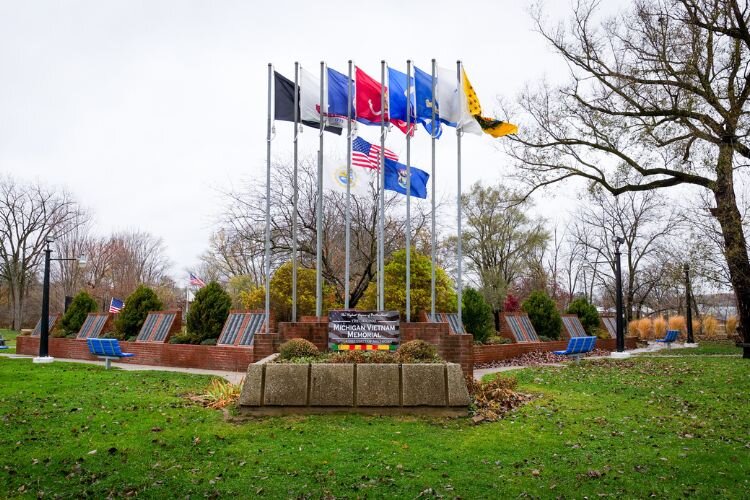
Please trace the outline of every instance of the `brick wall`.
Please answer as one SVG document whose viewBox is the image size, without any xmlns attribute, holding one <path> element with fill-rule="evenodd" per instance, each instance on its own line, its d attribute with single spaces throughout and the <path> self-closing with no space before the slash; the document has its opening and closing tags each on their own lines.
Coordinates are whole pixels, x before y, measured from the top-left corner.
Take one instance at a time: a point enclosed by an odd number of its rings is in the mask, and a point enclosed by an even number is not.
<svg viewBox="0 0 750 500">
<path fill-rule="evenodd" d="M 207 369 L 233 371 L 246 371 L 249 364 L 255 361 L 254 347 L 216 346 L 207 346 L 180 344 L 170 344 L 133 342 L 119 341 L 122 351 L 136 354 L 133 358 L 125 358 L 118 362 L 138 364 Z M 49 354 L 53 357 L 93 360 L 99 359 L 90 354 L 85 340 L 62 338 L 49 338 Z M 27 336 L 18 336 L 16 349 L 19 354 L 36 355 L 39 350 L 39 338 Z"/>
<path fill-rule="evenodd" d="M 537 351 L 542 351 L 546 352 L 558 350 L 564 350 L 568 344 L 568 340 L 558 341 L 535 343 L 520 343 L 496 345 L 477 345 L 473 346 L 473 358 L 475 364 L 485 363 L 495 361 L 499 361 L 516 357 L 528 352 Z M 616 339 L 598 339 L 596 343 L 596 348 L 609 351 L 616 351 Z M 636 338 L 625 338 L 625 345 L 626 349 L 634 349 L 636 346 Z"/>
</svg>

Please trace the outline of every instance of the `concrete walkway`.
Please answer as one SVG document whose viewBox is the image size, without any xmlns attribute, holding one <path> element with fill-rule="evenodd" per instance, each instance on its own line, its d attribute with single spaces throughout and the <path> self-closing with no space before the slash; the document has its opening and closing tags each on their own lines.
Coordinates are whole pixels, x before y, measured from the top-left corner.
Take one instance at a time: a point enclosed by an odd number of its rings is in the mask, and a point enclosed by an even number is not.
<svg viewBox="0 0 750 500">
<path fill-rule="evenodd" d="M 223 378 L 234 384 L 240 383 L 245 376 L 245 372 L 239 372 L 190 368 L 160 366 L 148 365 L 142 365 L 127 363 L 115 363 L 112 364 L 112 368 L 120 369 L 128 371 L 142 371 L 146 370 L 155 371 L 163 371 L 185 373 L 199 375 L 211 375 Z M 65 362 L 91 364 L 103 366 L 103 361 L 95 361 L 74 359 L 56 358 L 54 362 Z M 34 357 L 30 355 L 10 354 L 0 354 L 0 356 L 12 359 L 30 359 Z"/>
</svg>

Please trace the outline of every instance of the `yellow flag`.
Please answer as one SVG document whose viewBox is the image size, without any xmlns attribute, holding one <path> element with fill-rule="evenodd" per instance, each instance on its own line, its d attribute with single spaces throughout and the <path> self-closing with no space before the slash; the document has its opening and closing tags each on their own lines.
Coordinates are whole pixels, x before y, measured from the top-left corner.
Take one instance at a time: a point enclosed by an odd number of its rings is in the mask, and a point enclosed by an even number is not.
<svg viewBox="0 0 750 500">
<path fill-rule="evenodd" d="M 484 132 L 496 138 L 511 134 L 516 134 L 519 128 L 513 124 L 494 119 L 481 116 L 482 114 L 481 106 L 476 93 L 473 88 L 468 78 L 464 69 L 462 68 L 463 89 L 466 96 L 469 113 L 475 118 Z"/>
</svg>

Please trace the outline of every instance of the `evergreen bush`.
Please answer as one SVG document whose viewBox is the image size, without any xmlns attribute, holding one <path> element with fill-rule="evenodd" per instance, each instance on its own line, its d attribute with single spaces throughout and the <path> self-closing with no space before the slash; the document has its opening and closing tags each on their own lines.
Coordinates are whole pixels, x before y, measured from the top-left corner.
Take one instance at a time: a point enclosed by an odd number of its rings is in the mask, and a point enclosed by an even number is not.
<svg viewBox="0 0 750 500">
<path fill-rule="evenodd" d="M 115 328 L 114 337 L 122 340 L 137 336 L 149 312 L 162 310 L 164 306 L 153 290 L 144 285 L 139 285 L 137 289 L 126 299 L 125 305 L 122 310 L 117 316 L 115 320 Z"/>
<path fill-rule="evenodd" d="M 494 318 L 491 307 L 484 299 L 480 293 L 472 288 L 466 288 L 463 294 L 462 301 L 463 306 L 462 311 L 462 319 L 465 330 L 473 335 L 475 341 L 484 343 L 489 337 L 495 333 L 494 328 Z"/>
<path fill-rule="evenodd" d="M 442 361 L 438 355 L 435 346 L 422 340 L 413 340 L 402 344 L 396 352 L 396 357 L 400 363 L 437 362 Z"/>
<path fill-rule="evenodd" d="M 283 360 L 290 360 L 295 358 L 312 357 L 317 357 L 320 353 L 317 347 L 311 342 L 305 339 L 299 338 L 294 338 L 280 345 L 279 350 L 280 355 L 279 358 Z"/>
<path fill-rule="evenodd" d="M 596 331 L 599 327 L 600 318 L 597 310 L 595 306 L 589 303 L 585 297 L 579 297 L 572 301 L 568 307 L 567 312 L 569 314 L 576 314 L 588 336 L 596 336 Z"/>
<path fill-rule="evenodd" d="M 529 296 L 522 304 L 523 311 L 527 313 L 532 324 L 538 335 L 547 337 L 551 339 L 559 339 L 561 334 L 562 320 L 554 302 L 544 291 L 534 291 Z"/>
<path fill-rule="evenodd" d="M 83 291 L 77 294 L 73 299 L 67 311 L 60 322 L 60 329 L 64 335 L 74 334 L 79 332 L 88 314 L 97 310 L 97 303 L 87 292 Z"/>
<path fill-rule="evenodd" d="M 230 296 L 217 282 L 210 282 L 196 293 L 187 316 L 187 330 L 194 340 L 192 343 L 200 344 L 204 341 L 210 339 L 218 339 L 221 333 L 222 328 L 228 316 L 232 301 Z"/>
</svg>

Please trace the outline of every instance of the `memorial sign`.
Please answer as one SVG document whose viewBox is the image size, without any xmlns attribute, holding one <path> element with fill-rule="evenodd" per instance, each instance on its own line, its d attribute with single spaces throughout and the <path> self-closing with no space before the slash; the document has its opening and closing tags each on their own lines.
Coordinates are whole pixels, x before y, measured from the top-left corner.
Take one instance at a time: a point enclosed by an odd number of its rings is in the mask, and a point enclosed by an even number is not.
<svg viewBox="0 0 750 500">
<path fill-rule="evenodd" d="M 352 350 L 394 350 L 398 348 L 400 341 L 400 315 L 398 311 L 371 311 L 335 310 L 329 312 L 328 332 L 329 344 L 329 349 L 333 351 Z"/>
</svg>

